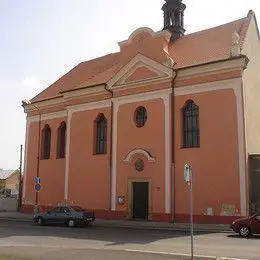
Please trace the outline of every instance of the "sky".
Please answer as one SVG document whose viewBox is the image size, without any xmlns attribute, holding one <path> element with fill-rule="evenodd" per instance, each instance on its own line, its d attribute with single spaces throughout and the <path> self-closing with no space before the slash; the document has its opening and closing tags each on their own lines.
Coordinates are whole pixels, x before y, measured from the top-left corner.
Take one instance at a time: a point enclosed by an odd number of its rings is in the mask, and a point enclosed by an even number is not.
<svg viewBox="0 0 260 260">
<path fill-rule="evenodd" d="M 1 120 L 0 135 L 0 168 L 7 169 L 17 169 L 19 165 L 19 153 L 20 145 L 25 143 L 25 129 L 26 117 L 21 106 L 21 100 L 30 99 L 48 86 L 80 62 L 120 50 L 117 43 L 127 39 L 134 30 L 140 27 L 149 27 L 156 31 L 161 30 L 163 25 L 163 15 L 161 10 L 164 0 L 39 0 L 0 0 L 0 85 L 1 89 L 0 116 Z M 260 0 L 182 0 L 187 6 L 185 13 L 185 25 L 186 33 L 190 33 L 232 21 L 246 16 L 250 9 L 255 11 L 258 21 L 260 21 Z"/>
</svg>

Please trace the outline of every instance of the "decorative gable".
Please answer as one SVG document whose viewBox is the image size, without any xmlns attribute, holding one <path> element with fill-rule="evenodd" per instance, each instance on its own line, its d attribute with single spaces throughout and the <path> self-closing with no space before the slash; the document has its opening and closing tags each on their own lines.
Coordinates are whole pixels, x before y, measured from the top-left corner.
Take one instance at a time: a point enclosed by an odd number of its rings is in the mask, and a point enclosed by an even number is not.
<svg viewBox="0 0 260 260">
<path fill-rule="evenodd" d="M 151 68 L 149 68 L 141 64 L 141 67 L 137 67 L 135 71 L 129 76 L 125 79 L 125 83 L 136 82 L 136 81 L 145 80 L 156 78 L 160 77 L 161 75 L 155 71 L 152 71 Z M 166 74 L 165 76 L 167 76 Z"/>
<path fill-rule="evenodd" d="M 152 81 L 166 79 L 172 77 L 173 72 L 171 68 L 161 64 L 141 54 L 138 54 L 115 75 L 108 83 L 109 88 L 118 87 L 122 87 L 137 84 L 141 82 L 144 83 L 148 83 Z"/>
</svg>

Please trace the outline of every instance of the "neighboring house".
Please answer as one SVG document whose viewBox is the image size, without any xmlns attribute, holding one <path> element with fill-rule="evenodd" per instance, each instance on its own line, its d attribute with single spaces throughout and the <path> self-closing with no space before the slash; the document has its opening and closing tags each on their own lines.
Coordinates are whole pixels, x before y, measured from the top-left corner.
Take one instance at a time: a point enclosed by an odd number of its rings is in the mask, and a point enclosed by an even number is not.
<svg viewBox="0 0 260 260">
<path fill-rule="evenodd" d="M 147 219 L 155 221 L 167 221 L 184 222 L 189 221 L 189 187 L 184 181 L 184 166 L 187 162 L 192 168 L 194 184 L 194 222 L 207 223 L 228 223 L 238 216 L 244 216 L 249 213 L 250 195 L 250 177 L 248 173 L 248 154 L 257 154 L 260 150 L 260 104 L 259 100 L 260 88 L 259 68 L 260 64 L 260 48 L 259 33 L 254 12 L 250 10 L 246 17 L 217 27 L 190 34 L 184 35 L 184 15 L 185 5 L 179 0 L 167 0 L 163 7 L 164 15 L 164 30 L 156 32 L 148 28 L 141 28 L 133 32 L 127 40 L 119 43 L 119 52 L 81 63 L 31 100 L 31 104 L 23 105 L 27 114 L 25 159 L 25 173 L 23 183 L 23 211 L 32 211 L 34 203 L 43 206 L 54 206 L 60 203 L 76 204 L 87 209 L 94 209 L 98 218 Z M 37 197 L 34 188 L 36 176 L 40 177 L 41 189 Z M 40 140 L 40 159 L 38 164 L 38 144 Z"/>
<path fill-rule="evenodd" d="M 0 189 L 7 189 L 11 190 L 11 194 L 18 194 L 19 188 L 19 171 L 13 170 L 6 170 L 0 169 Z"/>
</svg>

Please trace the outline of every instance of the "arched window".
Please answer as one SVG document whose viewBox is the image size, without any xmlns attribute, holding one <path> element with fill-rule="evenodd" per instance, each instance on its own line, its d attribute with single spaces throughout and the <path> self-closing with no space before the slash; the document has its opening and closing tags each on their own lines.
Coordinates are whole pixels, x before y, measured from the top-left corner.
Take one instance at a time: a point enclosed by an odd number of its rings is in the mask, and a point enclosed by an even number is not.
<svg viewBox="0 0 260 260">
<path fill-rule="evenodd" d="M 135 123 L 137 127 L 143 127 L 145 124 L 147 120 L 147 111 L 145 107 L 138 107 L 135 112 Z"/>
<path fill-rule="evenodd" d="M 51 130 L 49 126 L 50 125 L 45 125 L 44 129 L 42 131 L 42 143 L 43 147 L 42 152 L 42 159 L 50 159 L 51 140 Z"/>
<path fill-rule="evenodd" d="M 98 154 L 106 154 L 107 150 L 107 121 L 103 114 L 102 114 L 98 116 L 96 120 L 96 138 L 95 153 Z"/>
<path fill-rule="evenodd" d="M 57 137 L 57 158 L 65 158 L 66 141 L 66 123 L 64 122 L 62 122 L 59 127 L 57 133 L 58 134 Z"/>
<path fill-rule="evenodd" d="M 190 100 L 186 102 L 186 104 L 182 110 L 183 116 L 183 146 L 184 148 L 188 148 L 199 147 L 200 145 L 200 138 L 199 117 L 199 107 L 191 100 Z"/>
</svg>

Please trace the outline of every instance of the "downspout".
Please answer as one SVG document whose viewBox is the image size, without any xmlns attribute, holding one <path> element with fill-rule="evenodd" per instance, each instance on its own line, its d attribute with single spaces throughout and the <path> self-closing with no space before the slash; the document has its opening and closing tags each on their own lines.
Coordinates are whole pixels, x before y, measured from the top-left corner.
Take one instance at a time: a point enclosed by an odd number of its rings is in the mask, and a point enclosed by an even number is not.
<svg viewBox="0 0 260 260">
<path fill-rule="evenodd" d="M 105 85 L 105 90 L 109 92 L 111 95 L 111 105 L 110 112 L 111 118 L 110 123 L 111 127 L 110 132 L 110 152 L 109 150 L 110 156 L 110 170 L 109 187 L 110 198 L 109 201 L 109 211 L 113 210 L 112 209 L 112 176 L 112 156 L 113 138 L 113 112 L 114 106 L 113 99 L 114 95 L 112 90 L 107 87 L 107 85 Z"/>
<path fill-rule="evenodd" d="M 175 142 L 174 138 L 175 134 L 175 120 L 174 116 L 175 106 L 175 97 L 174 93 L 175 81 L 178 75 L 178 70 L 173 70 L 174 73 L 175 71 L 175 75 L 173 78 L 171 83 L 172 93 L 171 107 L 172 123 L 172 161 L 171 168 L 172 190 L 172 223 L 174 223 L 175 205 L 175 155 L 174 150 L 175 146 Z"/>
</svg>

